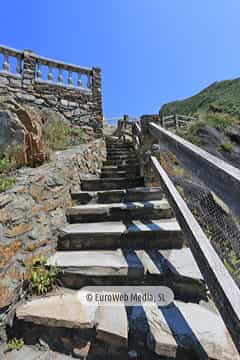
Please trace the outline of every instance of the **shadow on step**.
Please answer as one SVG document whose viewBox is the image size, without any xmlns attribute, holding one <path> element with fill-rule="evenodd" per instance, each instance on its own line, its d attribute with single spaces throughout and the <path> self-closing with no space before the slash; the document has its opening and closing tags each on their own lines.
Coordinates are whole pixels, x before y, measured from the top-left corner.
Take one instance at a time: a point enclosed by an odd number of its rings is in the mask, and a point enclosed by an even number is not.
<svg viewBox="0 0 240 360">
<path fill-rule="evenodd" d="M 15 337 L 24 339 L 24 344 L 32 346 L 37 350 L 42 352 L 38 354 L 44 354 L 44 351 L 52 350 L 58 353 L 67 355 L 82 359 L 95 360 L 122 360 L 126 358 L 126 349 L 119 348 L 107 343 L 104 341 L 97 338 L 97 333 L 95 328 L 91 329 L 83 329 L 59 327 L 50 326 L 46 323 L 45 325 L 40 325 L 15 319 L 14 323 L 12 328 L 8 327 L 8 339 Z M 46 357 L 46 359 L 54 359 L 51 357 Z M 40 356 L 36 357 L 36 359 L 40 359 Z M 77 357 L 74 353 L 79 355 Z"/>
<path fill-rule="evenodd" d="M 129 325 L 129 348 L 133 348 L 146 359 L 165 359 L 187 360 L 208 359 L 207 354 L 199 341 L 191 327 L 175 303 L 165 307 L 158 307 L 156 306 L 151 308 L 142 306 L 130 307 L 127 308 L 128 321 Z M 152 357 L 145 357 L 147 354 L 147 349 L 152 351 Z M 158 354 L 159 358 L 154 353 Z"/>
</svg>

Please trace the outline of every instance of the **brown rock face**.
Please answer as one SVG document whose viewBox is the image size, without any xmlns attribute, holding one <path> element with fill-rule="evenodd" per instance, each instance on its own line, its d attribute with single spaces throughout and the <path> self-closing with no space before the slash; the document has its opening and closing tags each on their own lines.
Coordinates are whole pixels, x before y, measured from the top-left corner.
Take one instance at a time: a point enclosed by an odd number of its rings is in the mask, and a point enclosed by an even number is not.
<svg viewBox="0 0 240 360">
<path fill-rule="evenodd" d="M 25 129 L 25 134 L 23 150 L 23 156 L 25 164 L 32 167 L 37 166 L 41 164 L 48 159 L 48 154 L 47 149 L 42 139 L 42 122 L 40 112 L 34 110 L 36 109 L 19 106 L 18 107 L 15 112 L 23 125 Z"/>
<path fill-rule="evenodd" d="M 9 237 L 9 238 L 18 236 L 28 232 L 32 230 L 32 225 L 30 224 L 25 224 L 25 223 L 16 226 L 12 228 L 7 230 L 6 232 L 6 236 Z"/>
<path fill-rule="evenodd" d="M 20 105 L 12 100 L 8 100 L 7 102 L 1 105 L 4 110 L 0 110 L 0 126 L 3 130 L 0 136 L 0 147 L 2 152 L 13 152 L 19 165 L 25 165 L 33 167 L 38 166 L 48 159 L 48 152 L 42 138 L 42 120 L 41 112 L 36 109 L 29 107 Z"/>
<path fill-rule="evenodd" d="M 17 292 L 19 284 L 19 280 L 21 279 L 21 275 L 17 268 L 13 267 L 11 267 L 5 274 L 3 278 L 0 279 L 0 308 L 3 308 L 7 306 L 11 303 L 13 302 L 17 295 Z"/>
<path fill-rule="evenodd" d="M 0 246 L 0 267 L 3 267 L 17 252 L 21 247 L 21 242 L 17 240 L 16 241 L 6 246 Z"/>
</svg>

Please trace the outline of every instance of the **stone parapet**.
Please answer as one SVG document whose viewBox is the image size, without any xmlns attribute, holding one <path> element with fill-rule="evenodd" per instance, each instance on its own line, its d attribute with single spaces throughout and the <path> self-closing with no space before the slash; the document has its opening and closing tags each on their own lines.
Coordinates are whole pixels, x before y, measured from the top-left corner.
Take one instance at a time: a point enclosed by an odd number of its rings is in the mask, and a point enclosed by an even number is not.
<svg viewBox="0 0 240 360">
<path fill-rule="evenodd" d="M 30 50 L 19 51 L 5 46 L 0 46 L 0 56 L 3 60 L 0 72 L 0 96 L 6 95 L 11 97 L 21 103 L 43 107 L 48 107 L 60 112 L 72 123 L 82 124 L 94 127 L 94 129 L 103 127 L 102 98 L 101 69 L 97 68 L 86 68 L 39 56 Z"/>
</svg>

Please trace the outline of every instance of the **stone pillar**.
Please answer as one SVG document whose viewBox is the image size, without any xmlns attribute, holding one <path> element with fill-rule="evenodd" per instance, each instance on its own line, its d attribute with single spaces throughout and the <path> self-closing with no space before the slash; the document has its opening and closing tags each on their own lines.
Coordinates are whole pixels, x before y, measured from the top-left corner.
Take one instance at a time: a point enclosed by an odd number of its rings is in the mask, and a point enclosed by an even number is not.
<svg viewBox="0 0 240 360">
<path fill-rule="evenodd" d="M 97 120 L 98 124 L 98 125 L 101 129 L 103 126 L 103 118 L 102 99 L 102 88 L 101 69 L 99 68 L 93 68 L 92 71 L 93 76 L 92 87 L 92 91 L 94 107 L 94 111 L 95 119 Z"/>
<path fill-rule="evenodd" d="M 35 73 L 36 59 L 35 54 L 33 51 L 29 50 L 24 50 L 23 55 L 24 63 L 23 70 L 22 87 L 28 91 L 32 91 L 34 86 L 35 78 Z"/>
</svg>

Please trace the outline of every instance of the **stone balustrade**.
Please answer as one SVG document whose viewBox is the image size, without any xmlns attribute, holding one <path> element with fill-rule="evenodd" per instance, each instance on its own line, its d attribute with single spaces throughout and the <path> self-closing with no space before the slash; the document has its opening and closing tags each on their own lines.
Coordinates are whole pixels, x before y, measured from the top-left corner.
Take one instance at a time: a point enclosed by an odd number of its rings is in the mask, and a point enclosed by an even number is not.
<svg viewBox="0 0 240 360">
<path fill-rule="evenodd" d="M 22 52 L 12 48 L 3 46 L 0 46 L 0 55 L 2 58 L 1 69 L 0 71 L 6 73 L 14 75 L 20 77 L 22 76 L 23 56 Z"/>
<path fill-rule="evenodd" d="M 62 62 L 56 61 L 43 57 L 36 57 L 36 62 L 35 77 L 36 81 L 48 81 L 48 82 L 63 86 L 73 86 L 78 88 L 81 90 L 85 90 L 92 91 L 92 70 L 88 68 L 85 68 L 69 64 Z M 44 79 L 43 68 L 44 66 L 46 71 L 45 73 L 46 79 Z"/>
<path fill-rule="evenodd" d="M 19 51 L 5 46 L 0 46 L 0 94 L 11 96 L 14 100 L 33 105 L 44 107 L 50 107 L 60 112 L 73 123 L 84 124 L 97 128 L 102 127 L 103 117 L 102 112 L 101 69 L 97 68 L 87 68 L 55 60 L 40 56 L 30 50 Z"/>
</svg>

